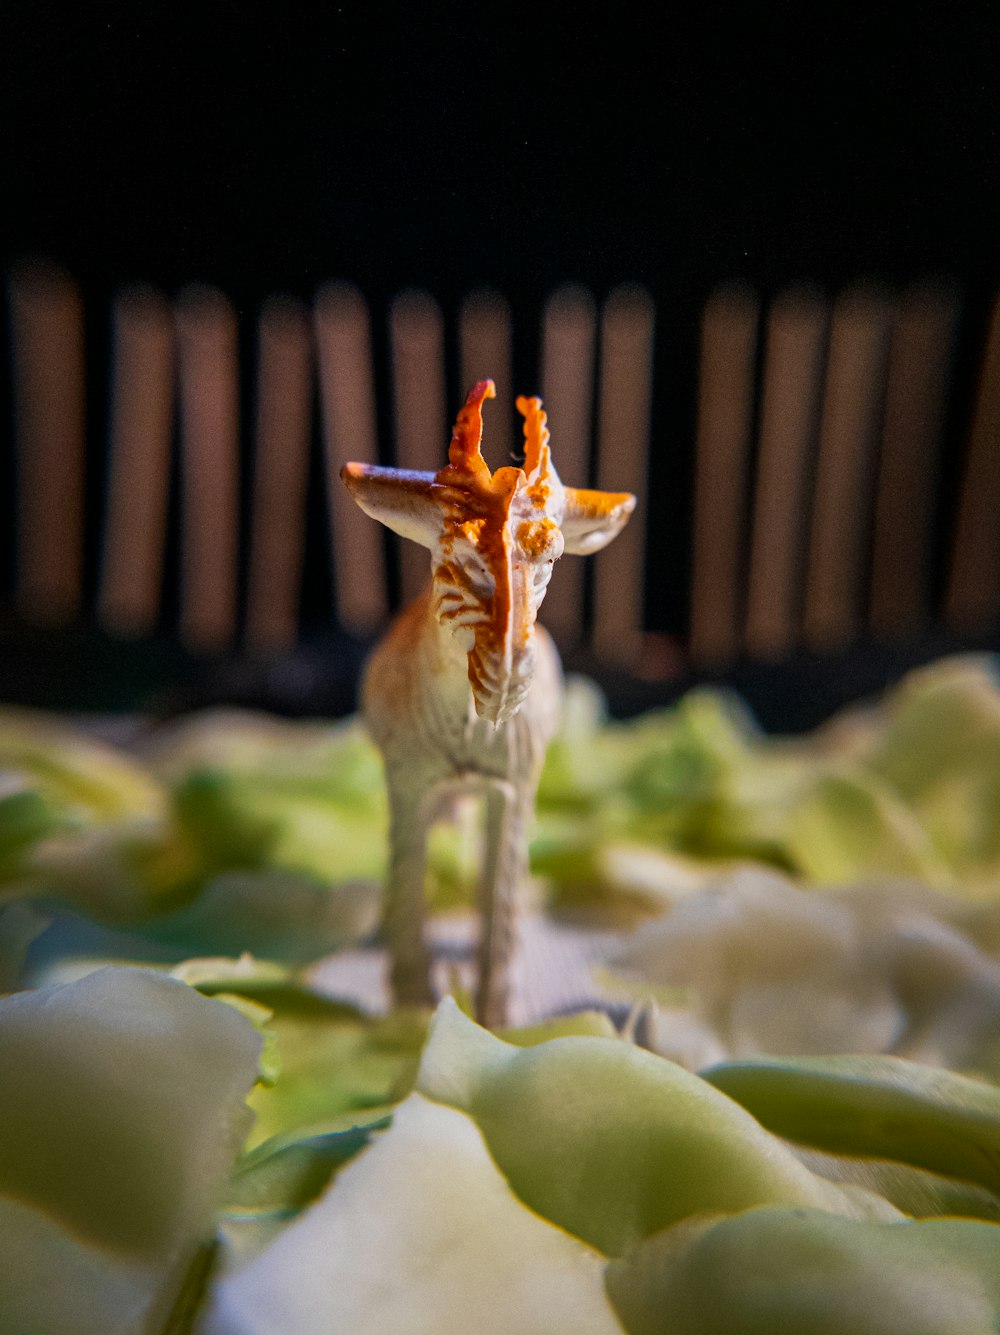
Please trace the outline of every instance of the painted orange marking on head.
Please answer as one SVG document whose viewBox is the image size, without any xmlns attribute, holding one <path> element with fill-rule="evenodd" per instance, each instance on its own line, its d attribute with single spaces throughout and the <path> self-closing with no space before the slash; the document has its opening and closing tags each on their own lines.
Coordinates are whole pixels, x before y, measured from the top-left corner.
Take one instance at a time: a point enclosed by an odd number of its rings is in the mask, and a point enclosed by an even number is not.
<svg viewBox="0 0 1000 1335">
<path fill-rule="evenodd" d="M 547 416 L 542 407 L 542 400 L 537 397 L 520 396 L 516 401 L 517 410 L 524 416 L 525 458 L 524 471 L 529 479 L 534 478 L 526 491 L 535 508 L 546 509 L 551 497 L 551 488 L 549 484 L 549 471 L 551 455 L 549 445 L 550 434 L 547 428 Z"/>
<path fill-rule="evenodd" d="M 458 414 L 449 447 L 449 465 L 442 473 L 469 475 L 488 482 L 490 472 L 481 453 L 483 426 L 482 405 L 485 399 L 496 397 L 495 383 L 488 379 L 477 383 L 469 393 L 465 404 Z"/>
<path fill-rule="evenodd" d="M 485 379 L 472 388 L 458 416 L 450 443 L 448 465 L 434 476 L 442 511 L 441 560 L 435 570 L 435 579 L 467 591 L 482 607 L 483 617 L 474 627 L 475 644 L 469 655 L 469 679 L 478 698 L 488 691 L 487 660 L 502 657 L 509 636 L 512 595 L 510 583 L 510 537 L 506 529 L 510 503 L 523 475 L 519 468 L 503 467 L 492 474 L 481 452 L 483 426 L 482 405 L 486 398 L 495 397 L 494 381 Z M 485 596 L 476 592 L 453 555 L 455 543 L 460 537 L 473 546 L 493 579 L 493 592 Z M 461 614 L 460 607 L 439 613 L 446 619 L 457 619 Z"/>
<path fill-rule="evenodd" d="M 558 526 L 554 520 L 547 517 L 539 520 L 525 520 L 518 526 L 517 537 L 519 546 L 530 557 L 539 559 L 551 545 L 553 536 L 558 530 Z"/>
<path fill-rule="evenodd" d="M 525 454 L 524 470 L 529 477 L 542 461 L 543 452 L 548 445 L 550 434 L 547 428 L 547 415 L 542 408 L 542 400 L 537 397 L 519 396 L 516 401 L 517 410 L 524 416 Z"/>
<path fill-rule="evenodd" d="M 485 523 L 485 518 L 474 518 L 460 523 L 459 527 L 463 535 L 468 541 L 474 545 L 478 545 Z"/>
<path fill-rule="evenodd" d="M 620 493 L 569 487 L 565 487 L 567 512 L 576 515 L 584 515 L 597 519 L 605 518 L 621 507 L 635 501 L 635 497 L 630 493 Z"/>
</svg>

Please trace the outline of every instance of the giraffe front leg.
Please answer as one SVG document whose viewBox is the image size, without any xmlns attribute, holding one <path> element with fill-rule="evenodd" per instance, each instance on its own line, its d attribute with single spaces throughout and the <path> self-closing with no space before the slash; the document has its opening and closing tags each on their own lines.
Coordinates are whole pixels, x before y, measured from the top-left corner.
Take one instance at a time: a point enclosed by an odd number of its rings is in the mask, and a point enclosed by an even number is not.
<svg viewBox="0 0 1000 1335">
<path fill-rule="evenodd" d="M 434 999 L 430 981 L 431 957 L 424 936 L 424 891 L 427 836 L 430 820 L 430 809 L 425 791 L 414 791 L 412 785 L 389 784 L 390 822 L 390 862 L 385 894 L 383 924 L 390 955 L 390 979 L 394 999 L 397 1004 L 433 1005 Z"/>
<path fill-rule="evenodd" d="M 493 1028 L 507 1023 L 510 966 L 514 945 L 514 912 L 518 888 L 527 868 L 526 844 L 527 802 L 510 784 L 498 784 L 489 788 L 486 795 L 484 855 L 479 891 L 480 943 L 476 1019 L 485 1026 Z"/>
</svg>

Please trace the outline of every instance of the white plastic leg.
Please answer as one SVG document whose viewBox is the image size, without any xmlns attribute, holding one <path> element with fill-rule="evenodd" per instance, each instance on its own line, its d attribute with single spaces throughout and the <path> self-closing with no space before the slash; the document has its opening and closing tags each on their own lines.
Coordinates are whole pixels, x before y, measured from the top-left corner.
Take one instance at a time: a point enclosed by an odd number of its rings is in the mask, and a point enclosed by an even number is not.
<svg viewBox="0 0 1000 1335">
<path fill-rule="evenodd" d="M 390 954 L 390 974 L 393 996 L 398 1004 L 433 1005 L 434 999 L 430 978 L 431 957 L 424 936 L 424 896 L 427 835 L 430 821 L 430 807 L 425 794 L 403 793 L 389 785 L 391 858 L 384 902 L 383 923 Z"/>
<path fill-rule="evenodd" d="M 506 1024 L 509 998 L 509 967 L 514 945 L 514 912 L 518 887 L 525 873 L 527 860 L 525 846 L 526 802 L 510 784 L 496 784 L 487 790 L 485 805 L 485 838 L 479 891 L 480 943 L 476 1017 L 480 1023 L 492 1028 Z"/>
</svg>

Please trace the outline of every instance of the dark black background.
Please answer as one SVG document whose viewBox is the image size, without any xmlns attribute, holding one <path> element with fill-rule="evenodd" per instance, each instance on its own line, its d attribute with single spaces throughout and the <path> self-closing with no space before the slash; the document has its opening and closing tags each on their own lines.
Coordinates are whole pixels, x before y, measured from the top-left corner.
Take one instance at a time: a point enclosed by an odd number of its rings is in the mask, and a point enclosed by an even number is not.
<svg viewBox="0 0 1000 1335">
<path fill-rule="evenodd" d="M 515 299 L 535 297 L 563 278 L 585 277 L 599 289 L 631 277 L 680 302 L 722 279 L 742 277 L 764 287 L 799 277 L 833 284 L 865 274 L 897 281 L 936 270 L 982 284 L 997 276 L 997 109 L 995 12 L 957 4 L 859 7 L 812 4 L 550 6 L 514 3 L 272 6 L 262 19 L 244 5 L 205 5 L 194 17 L 181 6 L 8 4 L 3 21 L 5 202 L 0 217 L 3 254 L 50 254 L 91 285 L 143 277 L 170 287 L 193 278 L 217 282 L 243 302 L 280 287 L 306 295 L 330 275 L 350 277 L 376 298 L 411 282 L 429 287 L 447 301 L 477 282 L 496 283 Z"/>
</svg>

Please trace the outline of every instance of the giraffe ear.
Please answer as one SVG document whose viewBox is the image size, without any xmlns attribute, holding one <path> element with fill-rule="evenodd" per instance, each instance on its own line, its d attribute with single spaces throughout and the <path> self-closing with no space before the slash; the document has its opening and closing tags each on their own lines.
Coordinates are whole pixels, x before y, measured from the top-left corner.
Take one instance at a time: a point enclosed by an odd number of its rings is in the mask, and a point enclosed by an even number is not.
<svg viewBox="0 0 1000 1335">
<path fill-rule="evenodd" d="M 431 491 L 436 477 L 432 472 L 403 470 L 359 463 L 347 463 L 341 471 L 341 478 L 353 498 L 363 511 L 401 536 L 432 549 L 441 534 L 442 520 L 440 508 Z"/>
<path fill-rule="evenodd" d="M 585 555 L 597 552 L 610 543 L 624 527 L 636 504 L 636 497 L 629 493 L 618 493 L 565 487 L 565 514 L 561 525 L 566 553 Z"/>
</svg>

